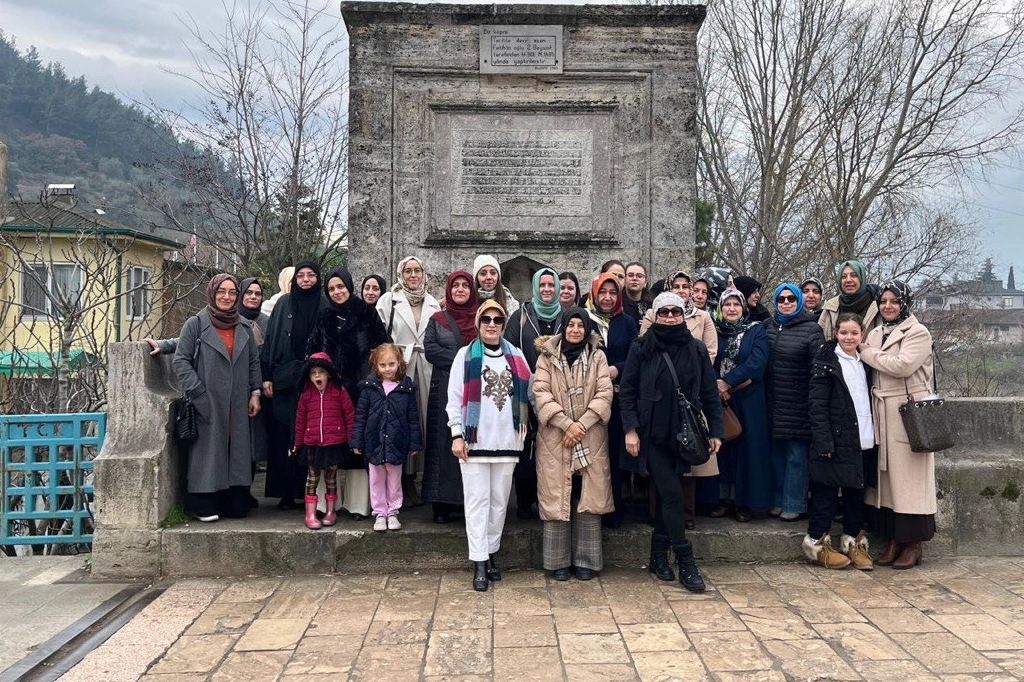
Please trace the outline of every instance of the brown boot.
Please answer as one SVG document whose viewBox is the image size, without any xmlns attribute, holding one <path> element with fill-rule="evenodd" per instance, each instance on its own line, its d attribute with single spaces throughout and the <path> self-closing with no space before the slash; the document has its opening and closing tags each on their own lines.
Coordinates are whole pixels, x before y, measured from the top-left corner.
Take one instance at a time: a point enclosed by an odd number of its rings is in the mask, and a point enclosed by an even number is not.
<svg viewBox="0 0 1024 682">
<path fill-rule="evenodd" d="M 841 569 L 850 565 L 850 559 L 832 547 L 830 536 L 826 532 L 820 539 L 816 541 L 808 535 L 805 535 L 802 545 L 805 555 L 812 561 L 828 569 Z"/>
<path fill-rule="evenodd" d="M 858 570 L 868 571 L 873 570 L 873 563 L 868 550 L 868 543 L 865 534 L 862 530 L 856 537 L 844 534 L 841 538 L 841 548 L 843 553 L 849 558 L 851 565 Z"/>
<path fill-rule="evenodd" d="M 923 547 L 921 542 L 905 543 L 898 558 L 892 564 L 892 568 L 898 570 L 905 570 L 913 568 L 921 563 L 923 551 Z"/>
<path fill-rule="evenodd" d="M 885 550 L 879 555 L 875 561 L 876 564 L 882 566 L 890 566 L 899 556 L 903 549 L 903 545 L 891 540 Z"/>
</svg>

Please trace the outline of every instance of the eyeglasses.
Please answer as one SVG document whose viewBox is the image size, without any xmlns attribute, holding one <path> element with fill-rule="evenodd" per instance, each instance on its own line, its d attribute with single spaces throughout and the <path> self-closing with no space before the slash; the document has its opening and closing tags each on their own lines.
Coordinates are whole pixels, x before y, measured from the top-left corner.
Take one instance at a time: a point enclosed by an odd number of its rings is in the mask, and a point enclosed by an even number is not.
<svg viewBox="0 0 1024 682">
<path fill-rule="evenodd" d="M 234 289 L 228 289 L 218 288 L 215 292 L 215 296 L 226 296 L 232 298 L 237 297 L 238 292 Z"/>
<path fill-rule="evenodd" d="M 796 296 L 790 295 L 780 295 L 776 300 L 777 303 L 793 303 L 797 302 Z"/>
<path fill-rule="evenodd" d="M 482 315 L 480 318 L 480 324 L 485 325 L 493 324 L 499 326 L 505 324 L 505 317 L 501 316 L 494 316 Z"/>
<path fill-rule="evenodd" d="M 661 308 L 656 312 L 657 317 L 683 317 L 684 312 L 681 308 L 677 307 L 673 307 L 669 308 Z"/>
<path fill-rule="evenodd" d="M 646 279 L 646 274 L 642 273 L 626 273 L 626 277 L 630 279 Z"/>
</svg>

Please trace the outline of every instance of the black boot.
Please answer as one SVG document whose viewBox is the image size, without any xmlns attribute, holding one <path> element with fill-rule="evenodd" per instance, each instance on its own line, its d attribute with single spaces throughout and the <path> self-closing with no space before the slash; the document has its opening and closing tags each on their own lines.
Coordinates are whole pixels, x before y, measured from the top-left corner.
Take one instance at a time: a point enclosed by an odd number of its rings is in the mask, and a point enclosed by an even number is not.
<svg viewBox="0 0 1024 682">
<path fill-rule="evenodd" d="M 696 565 L 692 548 L 692 544 L 688 540 L 684 540 L 684 542 L 679 544 L 674 544 L 672 548 L 676 556 L 678 566 L 680 583 L 689 591 L 694 592 L 703 592 L 706 588 L 705 583 Z"/>
<path fill-rule="evenodd" d="M 673 581 L 676 577 L 668 562 L 667 553 L 671 545 L 670 538 L 666 535 L 654 533 L 651 538 L 651 547 L 648 567 L 650 572 L 656 576 L 659 580 L 668 581 Z"/>
<path fill-rule="evenodd" d="M 473 588 L 475 591 L 484 592 L 488 590 L 489 582 L 487 572 L 487 561 L 474 561 L 474 567 Z"/>
<path fill-rule="evenodd" d="M 487 578 L 491 581 L 500 581 L 502 576 L 500 570 L 497 566 L 494 558 L 495 554 L 490 554 L 489 558 L 486 562 L 486 570 Z"/>
</svg>

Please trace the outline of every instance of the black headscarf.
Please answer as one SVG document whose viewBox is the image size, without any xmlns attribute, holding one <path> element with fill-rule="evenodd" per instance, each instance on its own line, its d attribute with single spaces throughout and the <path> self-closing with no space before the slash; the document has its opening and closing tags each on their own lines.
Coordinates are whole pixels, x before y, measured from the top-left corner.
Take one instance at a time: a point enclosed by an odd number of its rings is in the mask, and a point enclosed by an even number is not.
<svg viewBox="0 0 1024 682">
<path fill-rule="evenodd" d="M 261 313 L 261 308 L 259 307 L 252 309 L 244 306 L 244 299 L 245 293 L 250 286 L 254 283 L 258 285 L 262 294 L 264 288 L 257 278 L 251 277 L 241 280 L 237 308 L 239 314 L 249 320 L 254 321 L 258 319 Z"/>
<path fill-rule="evenodd" d="M 560 350 L 565 357 L 570 367 L 573 365 L 586 348 L 590 341 L 591 335 L 595 328 L 593 323 L 586 311 L 578 306 L 566 308 L 562 317 L 563 322 L 562 326 Z M 581 341 L 574 343 L 567 339 L 566 332 L 569 321 L 573 318 L 580 318 L 584 325 L 584 335 Z"/>
<path fill-rule="evenodd" d="M 360 286 L 359 292 L 353 292 L 361 298 L 362 298 L 362 293 L 366 283 L 370 280 L 376 280 L 380 290 L 380 295 L 382 295 L 388 291 L 386 280 L 381 275 L 375 274 L 371 274 L 364 278 Z"/>
<path fill-rule="evenodd" d="M 291 345 L 294 358 L 304 358 L 309 334 L 313 327 L 318 309 L 322 288 L 319 265 L 315 262 L 307 260 L 296 264 L 289 295 L 289 304 L 291 313 L 293 317 L 292 324 Z M 297 278 L 299 271 L 305 268 L 310 268 L 317 276 L 317 283 L 306 291 L 297 285 Z"/>
<path fill-rule="evenodd" d="M 324 290 L 328 308 L 338 314 L 346 314 L 352 307 L 354 301 L 358 298 L 354 290 L 353 279 L 350 273 L 346 268 L 340 266 L 333 269 L 327 276 L 324 282 Z M 349 296 L 343 304 L 335 303 L 327 293 L 328 286 L 331 280 L 336 277 L 342 280 L 349 292 Z"/>
<path fill-rule="evenodd" d="M 911 314 L 913 300 L 911 287 L 903 281 L 894 279 L 889 281 L 883 285 L 877 295 L 876 302 L 881 306 L 881 296 L 886 291 L 892 292 L 896 297 L 900 305 L 900 312 L 896 319 L 892 321 L 883 321 L 883 329 L 886 336 L 892 328 L 906 320 Z"/>
</svg>

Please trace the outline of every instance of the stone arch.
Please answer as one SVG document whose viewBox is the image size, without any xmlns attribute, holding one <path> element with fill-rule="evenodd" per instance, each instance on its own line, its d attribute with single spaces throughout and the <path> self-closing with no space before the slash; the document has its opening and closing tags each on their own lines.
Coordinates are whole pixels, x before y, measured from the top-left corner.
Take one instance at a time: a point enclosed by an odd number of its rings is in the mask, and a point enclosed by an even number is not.
<svg viewBox="0 0 1024 682">
<path fill-rule="evenodd" d="M 503 283 L 521 303 L 531 300 L 532 296 L 532 277 L 538 270 L 547 267 L 557 270 L 554 266 L 546 264 L 523 255 L 520 255 L 500 263 Z"/>
</svg>

